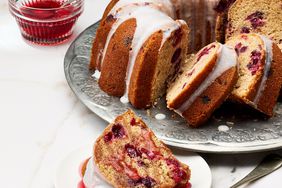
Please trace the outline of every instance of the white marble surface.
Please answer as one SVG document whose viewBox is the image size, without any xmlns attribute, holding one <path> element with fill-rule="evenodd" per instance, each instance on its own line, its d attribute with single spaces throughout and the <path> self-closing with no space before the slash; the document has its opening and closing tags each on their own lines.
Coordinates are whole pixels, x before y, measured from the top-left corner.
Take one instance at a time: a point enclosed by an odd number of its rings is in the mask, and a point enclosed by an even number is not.
<svg viewBox="0 0 282 188">
<path fill-rule="evenodd" d="M 105 127 L 106 123 L 90 111 L 80 103 L 69 88 L 64 77 L 63 66 L 63 61 L 64 55 L 71 41 L 63 45 L 55 47 L 40 47 L 31 45 L 25 42 L 21 37 L 17 26 L 13 18 L 8 11 L 7 0 L 0 0 L 0 149 L 0 177 L 1 187 L 10 188 L 53 188 L 54 175 L 57 167 L 61 160 L 73 150 L 87 144 L 92 143 Z M 212 169 L 213 179 L 213 187 L 216 188 L 228 187 L 252 170 L 258 162 L 266 153 L 259 154 L 237 155 L 226 155 L 204 154 L 203 156 L 207 161 Z M 99 19 L 105 7 L 109 0 L 86 0 L 84 12 L 77 24 L 73 38 L 87 27 Z M 281 187 L 282 169 L 280 169 L 256 183 L 251 187 Z"/>
</svg>

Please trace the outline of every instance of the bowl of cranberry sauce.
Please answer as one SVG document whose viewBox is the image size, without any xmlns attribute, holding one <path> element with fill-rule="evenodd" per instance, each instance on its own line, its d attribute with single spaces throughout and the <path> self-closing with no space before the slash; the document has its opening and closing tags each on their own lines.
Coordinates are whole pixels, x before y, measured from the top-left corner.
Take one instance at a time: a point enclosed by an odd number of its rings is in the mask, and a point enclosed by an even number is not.
<svg viewBox="0 0 282 188">
<path fill-rule="evenodd" d="M 9 0 L 9 8 L 11 13 L 15 18 L 19 26 L 23 38 L 33 43 L 44 45 L 54 45 L 62 43 L 68 39 L 72 36 L 74 26 L 78 18 L 81 14 L 83 10 L 83 6 L 84 2 L 83 0 Z"/>
</svg>

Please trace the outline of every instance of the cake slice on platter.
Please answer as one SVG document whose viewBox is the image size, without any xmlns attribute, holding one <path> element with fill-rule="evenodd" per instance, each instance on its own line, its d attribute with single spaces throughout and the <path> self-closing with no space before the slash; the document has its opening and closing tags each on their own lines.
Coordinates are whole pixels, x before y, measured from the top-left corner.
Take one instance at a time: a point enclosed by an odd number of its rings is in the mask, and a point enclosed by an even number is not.
<svg viewBox="0 0 282 188">
<path fill-rule="evenodd" d="M 164 95 L 166 90 L 166 83 L 177 71 L 180 65 L 185 59 L 187 51 L 189 30 L 187 24 L 182 20 L 176 20 L 176 13 L 173 5 L 170 0 L 112 0 L 105 11 L 93 43 L 90 68 L 102 72 L 98 82 L 100 89 L 112 96 L 121 97 L 121 102 L 126 103 L 130 102 L 135 108 L 148 108 L 153 105 L 156 100 Z"/>
<path fill-rule="evenodd" d="M 273 110 L 280 92 L 281 87 L 282 83 L 282 53 L 276 44 L 266 37 L 261 35 L 255 34 L 243 34 L 229 38 L 226 44 L 230 46 L 235 49 L 238 55 L 239 69 L 239 78 L 234 90 L 232 91 L 231 99 L 249 105 L 254 108 L 267 115 L 268 116 L 273 116 Z"/>
<path fill-rule="evenodd" d="M 195 55 L 188 59 L 184 65 L 179 69 L 181 69 L 180 73 L 174 82 L 170 84 L 166 96 L 168 108 L 173 110 L 185 118 L 190 126 L 197 127 L 204 123 L 219 106 L 226 100 L 233 89 L 238 77 L 237 64 L 237 56 L 235 50 L 220 43 L 216 42 L 206 46 Z"/>
<path fill-rule="evenodd" d="M 221 0 L 216 8 L 219 13 L 217 20 L 217 27 L 216 31 L 217 35 L 217 40 L 223 42 L 231 37 L 241 34 L 246 33 L 257 33 L 266 36 L 274 41 L 279 47 L 282 51 L 282 10 L 281 12 L 282 0 Z"/>
<path fill-rule="evenodd" d="M 108 126 L 97 140 L 94 146 L 94 156 L 85 162 L 82 174 L 85 186 L 91 188 L 91 179 L 89 180 L 90 175 L 96 172 L 90 169 L 96 169 L 105 180 L 114 187 L 119 188 L 129 188 L 133 187 L 148 188 L 169 188 L 167 187 L 186 188 L 191 187 L 189 181 L 191 173 L 189 167 L 176 159 L 168 147 L 164 143 L 157 139 L 153 132 L 149 129 L 145 123 L 130 110 L 114 119 L 116 120 Z M 95 167 L 87 168 L 88 164 L 96 166 Z"/>
</svg>

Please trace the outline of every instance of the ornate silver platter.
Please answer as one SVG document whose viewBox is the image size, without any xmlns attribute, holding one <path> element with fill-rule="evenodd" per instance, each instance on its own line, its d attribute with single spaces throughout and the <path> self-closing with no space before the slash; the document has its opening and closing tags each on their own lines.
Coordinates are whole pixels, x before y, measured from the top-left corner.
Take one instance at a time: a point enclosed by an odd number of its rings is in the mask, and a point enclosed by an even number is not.
<svg viewBox="0 0 282 188">
<path fill-rule="evenodd" d="M 70 46 L 66 54 L 64 64 L 65 75 L 70 87 L 80 100 L 84 104 L 91 110 L 106 121 L 110 122 L 118 115 L 124 112 L 131 107 L 153 130 L 159 138 L 163 140 L 166 144 L 180 148 L 203 152 L 224 153 L 241 153 L 254 152 L 282 148 L 282 103 L 278 103 L 275 110 L 275 116 L 268 120 L 261 114 L 241 106 L 236 106 L 233 104 L 226 104 L 218 110 L 215 113 L 209 122 L 205 125 L 197 129 L 190 128 L 182 118 L 167 109 L 164 100 L 160 100 L 157 106 L 149 110 L 136 110 L 129 104 L 125 104 L 121 103 L 119 98 L 109 96 L 100 90 L 97 83 L 97 79 L 92 76 L 93 72 L 89 71 L 88 67 L 90 60 L 90 51 L 92 45 L 92 41 L 99 23 L 96 23 L 85 30 Z M 164 114 L 167 118 L 160 120 L 154 118 L 158 114 Z"/>
</svg>

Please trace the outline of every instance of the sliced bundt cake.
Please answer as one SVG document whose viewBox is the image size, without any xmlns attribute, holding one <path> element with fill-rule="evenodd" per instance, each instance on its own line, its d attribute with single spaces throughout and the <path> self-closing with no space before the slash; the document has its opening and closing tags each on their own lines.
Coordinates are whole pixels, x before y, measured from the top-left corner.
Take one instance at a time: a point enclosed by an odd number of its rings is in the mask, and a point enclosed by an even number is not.
<svg viewBox="0 0 282 188">
<path fill-rule="evenodd" d="M 234 90 L 233 90 L 231 99 L 241 102 L 245 103 L 253 107 L 269 116 L 273 116 L 273 109 L 277 101 L 281 87 L 282 81 L 282 54 L 277 45 L 267 38 L 263 36 L 256 34 L 243 34 L 230 38 L 227 42 L 227 44 L 235 49 L 238 55 L 239 69 L 239 78 Z"/>
<path fill-rule="evenodd" d="M 146 108 L 151 106 L 155 101 L 159 97 L 165 93 L 167 80 L 172 77 L 177 70 L 184 59 L 187 51 L 188 41 L 188 26 L 184 21 L 178 20 L 174 21 L 175 15 L 174 7 L 169 0 L 113 0 L 106 9 L 96 36 L 93 46 L 90 68 L 96 68 L 101 71 L 101 76 L 99 80 L 99 85 L 101 89 L 110 95 L 122 97 L 122 102 L 130 101 L 135 108 Z"/>
<path fill-rule="evenodd" d="M 196 127 L 205 122 L 209 118 L 213 111 L 221 105 L 229 95 L 233 88 L 237 80 L 238 75 L 237 70 L 237 58 L 235 50 L 219 43 L 212 43 L 201 50 L 194 56 L 191 57 L 181 68 L 181 72 L 174 82 L 169 86 L 167 93 L 167 104 L 168 108 L 172 109 L 185 118 L 190 126 Z"/>
<path fill-rule="evenodd" d="M 190 175 L 190 171 L 188 166 L 178 161 L 167 147 L 160 141 L 156 137 L 152 131 L 146 126 L 144 122 L 131 111 L 129 111 L 117 117 L 115 121 L 107 127 L 101 136 L 97 140 L 94 147 L 94 163 L 100 174 L 112 185 L 117 188 L 133 187 L 156 188 L 179 187 L 187 187 L 191 184 L 189 183 Z M 85 173 L 95 174 L 86 168 L 84 171 L 84 176 L 89 176 Z M 86 183 L 91 184 L 88 180 Z"/>
<path fill-rule="evenodd" d="M 217 35 L 218 41 L 222 36 L 222 34 L 225 35 L 225 39 L 244 33 L 258 33 L 267 36 L 275 42 L 280 48 L 282 51 L 282 7 L 282 1 L 280 0 L 221 0 L 216 10 L 221 11 L 219 18 L 218 17 L 217 30 L 218 34 Z"/>
</svg>

